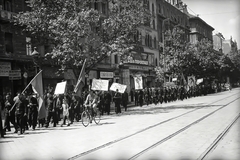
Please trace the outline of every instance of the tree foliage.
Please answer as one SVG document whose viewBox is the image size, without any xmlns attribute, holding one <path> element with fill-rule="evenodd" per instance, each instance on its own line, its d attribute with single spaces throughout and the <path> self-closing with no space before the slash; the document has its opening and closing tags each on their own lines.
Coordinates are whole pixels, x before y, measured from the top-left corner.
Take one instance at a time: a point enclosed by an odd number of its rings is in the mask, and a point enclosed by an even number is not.
<svg viewBox="0 0 240 160">
<path fill-rule="evenodd" d="M 169 72 L 175 76 L 179 77 L 183 74 L 185 76 L 195 75 L 198 78 L 205 78 L 207 77 L 211 79 L 219 78 L 221 75 L 219 74 L 225 73 L 232 70 L 233 66 L 231 59 L 223 55 L 223 53 L 215 51 L 213 48 L 213 43 L 207 39 L 203 39 L 196 43 L 192 45 L 190 42 L 184 41 L 183 35 L 184 36 L 185 32 L 178 27 L 174 27 L 172 30 L 168 30 L 165 34 L 164 38 L 165 46 L 165 68 L 166 68 L 165 72 Z M 159 68 L 156 68 L 156 73 L 159 77 L 163 75 Z"/>
<path fill-rule="evenodd" d="M 113 53 L 124 55 L 128 54 L 130 50 L 132 50 L 137 42 L 133 39 L 133 35 L 135 35 L 138 27 L 142 25 L 150 16 L 148 10 L 141 0 L 127 1 L 129 0 L 107 0 L 99 2 L 90 0 L 28 0 L 27 2 L 31 10 L 27 12 L 19 13 L 16 19 L 16 23 L 22 25 L 28 33 L 31 33 L 32 37 L 38 40 L 39 44 L 51 43 L 53 49 L 47 55 L 52 58 L 57 60 L 64 70 L 65 67 L 81 66 L 86 57 L 88 60 L 88 66 L 94 64 Z M 94 5 L 99 5 L 103 3 L 108 9 L 105 14 L 94 9 Z"/>
</svg>

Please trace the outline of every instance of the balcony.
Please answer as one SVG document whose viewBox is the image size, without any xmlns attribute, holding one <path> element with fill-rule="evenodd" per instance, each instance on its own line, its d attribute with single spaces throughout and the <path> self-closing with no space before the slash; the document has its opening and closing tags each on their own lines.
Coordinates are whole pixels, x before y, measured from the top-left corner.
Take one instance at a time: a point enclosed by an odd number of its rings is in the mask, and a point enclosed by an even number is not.
<svg viewBox="0 0 240 160">
<path fill-rule="evenodd" d="M 18 15 L 16 13 L 4 10 L 0 10 L 0 21 L 10 22 L 13 21 L 15 15 Z"/>
</svg>

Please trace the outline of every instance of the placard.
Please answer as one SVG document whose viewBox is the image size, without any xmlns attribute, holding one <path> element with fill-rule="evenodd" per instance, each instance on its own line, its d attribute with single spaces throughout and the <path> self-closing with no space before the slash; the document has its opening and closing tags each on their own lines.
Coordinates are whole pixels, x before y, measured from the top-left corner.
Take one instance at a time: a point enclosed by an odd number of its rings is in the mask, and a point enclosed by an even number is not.
<svg viewBox="0 0 240 160">
<path fill-rule="evenodd" d="M 142 76 L 135 76 L 134 78 L 135 88 L 136 90 L 141 89 L 143 89 L 143 83 Z"/>
<path fill-rule="evenodd" d="M 66 89 L 66 85 L 67 81 L 62 82 L 58 83 L 57 83 L 54 94 L 57 94 L 55 95 L 60 94 L 64 94 Z"/>
<path fill-rule="evenodd" d="M 91 89 L 94 90 L 108 91 L 109 80 L 94 79 L 93 78 L 92 83 Z"/>
<path fill-rule="evenodd" d="M 124 93 L 127 87 L 127 85 L 117 83 L 113 83 L 110 88 L 111 91 L 115 91 L 116 92 L 117 88 L 120 93 Z"/>
</svg>

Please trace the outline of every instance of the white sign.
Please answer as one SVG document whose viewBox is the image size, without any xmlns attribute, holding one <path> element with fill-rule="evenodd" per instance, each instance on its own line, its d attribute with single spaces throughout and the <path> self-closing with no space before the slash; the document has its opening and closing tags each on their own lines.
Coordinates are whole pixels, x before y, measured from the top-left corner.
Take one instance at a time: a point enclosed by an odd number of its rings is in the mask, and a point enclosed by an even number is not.
<svg viewBox="0 0 240 160">
<path fill-rule="evenodd" d="M 199 79 L 198 78 L 196 83 L 197 85 L 203 82 L 203 78 Z"/>
<path fill-rule="evenodd" d="M 9 62 L 0 62 L 0 76 L 3 76 L 8 77 L 9 76 L 9 72 L 11 69 L 11 63 Z"/>
<path fill-rule="evenodd" d="M 127 85 L 117 83 L 113 83 L 110 88 L 110 90 L 111 90 L 116 92 L 117 88 L 120 93 L 124 93 L 127 87 Z"/>
<path fill-rule="evenodd" d="M 9 73 L 9 79 L 12 80 L 17 80 L 21 79 L 21 70 L 10 70 Z"/>
<path fill-rule="evenodd" d="M 109 80 L 94 79 L 92 81 L 92 85 L 91 89 L 94 90 L 108 91 L 108 88 Z"/>
<path fill-rule="evenodd" d="M 136 90 L 141 89 L 143 89 L 143 83 L 142 76 L 135 76 L 134 78 L 135 88 Z"/>
<path fill-rule="evenodd" d="M 57 94 L 55 95 L 60 94 L 64 94 L 66 89 L 66 85 L 67 81 L 62 82 L 58 83 L 57 83 L 54 94 Z"/>
<path fill-rule="evenodd" d="M 114 77 L 113 72 L 100 72 L 100 78 L 113 78 Z"/>
<path fill-rule="evenodd" d="M 195 82 L 196 84 L 195 80 L 196 82 L 195 77 L 195 76 L 188 76 L 188 86 L 195 86 Z"/>
<path fill-rule="evenodd" d="M 177 81 L 177 78 L 172 78 L 172 81 Z"/>
</svg>

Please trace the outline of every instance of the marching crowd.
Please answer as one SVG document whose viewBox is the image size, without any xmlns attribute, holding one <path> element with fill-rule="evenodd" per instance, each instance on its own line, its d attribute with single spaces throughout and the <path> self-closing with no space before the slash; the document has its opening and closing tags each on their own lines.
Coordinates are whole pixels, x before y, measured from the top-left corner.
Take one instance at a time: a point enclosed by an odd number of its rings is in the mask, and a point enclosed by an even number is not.
<svg viewBox="0 0 240 160">
<path fill-rule="evenodd" d="M 53 128 L 58 125 L 62 126 L 66 125 L 68 126 L 72 124 L 81 120 L 81 114 L 83 110 L 83 105 L 89 103 L 89 100 L 98 102 L 97 106 L 101 112 L 102 115 L 105 114 L 109 115 L 110 113 L 111 104 L 114 103 L 115 109 L 115 113 L 117 114 L 121 113 L 121 105 L 125 111 L 127 111 L 128 103 L 134 101 L 136 106 L 140 106 L 153 104 L 166 103 L 178 100 L 183 100 L 192 97 L 205 95 L 213 92 L 213 88 L 210 86 L 198 85 L 187 89 L 183 86 L 179 86 L 156 88 L 148 88 L 140 90 L 131 89 L 129 95 L 126 91 L 123 93 L 108 91 L 84 91 L 80 97 L 73 93 L 69 93 L 62 95 L 54 95 L 53 92 L 49 91 L 45 93 L 44 101 L 46 110 L 46 116 L 42 118 L 39 117 L 38 97 L 35 93 L 27 94 L 19 93 L 13 98 L 9 93 L 3 98 L 1 98 L 0 111 L 4 110 L 4 124 L 2 124 L 2 118 L 0 113 L 0 121 L 1 137 L 3 137 L 7 132 L 11 131 L 11 123 L 14 129 L 14 133 L 23 134 L 25 131 L 30 129 L 35 130 L 37 126 L 40 127 L 49 127 L 51 123 Z"/>
</svg>

